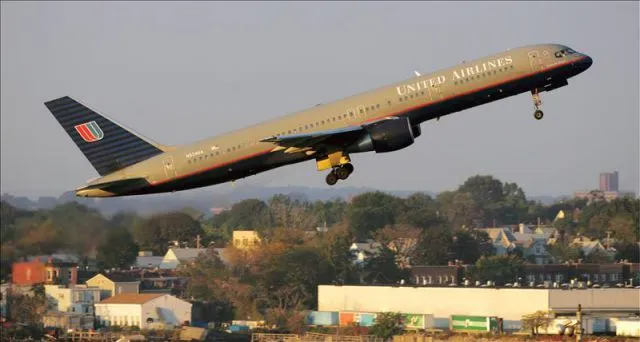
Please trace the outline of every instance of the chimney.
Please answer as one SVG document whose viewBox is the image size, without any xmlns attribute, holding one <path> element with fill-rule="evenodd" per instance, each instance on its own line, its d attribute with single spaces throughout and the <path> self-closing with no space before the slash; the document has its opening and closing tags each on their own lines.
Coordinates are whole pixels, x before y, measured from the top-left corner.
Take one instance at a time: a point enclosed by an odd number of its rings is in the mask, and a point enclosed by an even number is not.
<svg viewBox="0 0 640 342">
<path fill-rule="evenodd" d="M 70 284 L 74 286 L 77 284 L 77 279 L 78 275 L 77 270 L 78 272 L 78 267 L 76 266 L 77 267 L 72 267 L 70 271 L 71 273 L 71 275 Z"/>
</svg>

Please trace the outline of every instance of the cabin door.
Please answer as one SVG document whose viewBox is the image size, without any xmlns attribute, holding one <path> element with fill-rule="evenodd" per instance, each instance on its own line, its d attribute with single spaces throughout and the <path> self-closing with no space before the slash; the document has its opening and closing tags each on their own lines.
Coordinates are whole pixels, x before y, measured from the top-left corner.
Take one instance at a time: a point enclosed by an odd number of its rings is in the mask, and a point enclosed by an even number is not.
<svg viewBox="0 0 640 342">
<path fill-rule="evenodd" d="M 430 87 L 429 86 L 429 90 L 432 102 L 433 101 L 440 101 L 438 100 L 442 99 L 442 92 L 439 85 L 438 86 L 437 84 Z"/>
<path fill-rule="evenodd" d="M 529 60 L 532 72 L 535 72 L 540 70 L 543 69 L 543 65 L 541 56 L 539 52 L 535 50 L 528 52 Z"/>
<path fill-rule="evenodd" d="M 170 156 L 163 158 L 163 163 L 165 174 L 168 178 L 173 178 L 177 175 L 176 174 L 175 166 L 173 162 L 173 158 Z"/>
</svg>

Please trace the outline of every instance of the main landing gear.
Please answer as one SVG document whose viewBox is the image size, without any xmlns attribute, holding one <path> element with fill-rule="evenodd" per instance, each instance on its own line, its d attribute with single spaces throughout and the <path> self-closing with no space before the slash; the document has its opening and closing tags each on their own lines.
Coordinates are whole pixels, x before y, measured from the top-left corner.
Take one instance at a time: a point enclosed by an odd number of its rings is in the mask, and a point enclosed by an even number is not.
<svg viewBox="0 0 640 342">
<path fill-rule="evenodd" d="M 338 180 L 344 180 L 348 178 L 350 174 L 354 171 L 354 166 L 350 163 L 346 163 L 346 164 L 334 167 L 331 172 L 327 175 L 326 180 L 327 184 L 332 186 L 336 184 Z"/>
<path fill-rule="evenodd" d="M 542 103 L 538 89 L 536 88 L 531 91 L 534 104 L 535 108 L 534 117 L 537 121 L 542 119 L 544 115 L 543 111 L 539 109 L 539 107 Z"/>
</svg>

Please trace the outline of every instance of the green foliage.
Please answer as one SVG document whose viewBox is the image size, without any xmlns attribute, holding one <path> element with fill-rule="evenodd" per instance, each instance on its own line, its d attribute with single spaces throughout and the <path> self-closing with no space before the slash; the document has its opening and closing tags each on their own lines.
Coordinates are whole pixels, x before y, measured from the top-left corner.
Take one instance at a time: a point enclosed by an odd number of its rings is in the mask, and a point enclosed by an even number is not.
<svg viewBox="0 0 640 342">
<path fill-rule="evenodd" d="M 453 235 L 452 251 L 454 259 L 460 260 L 466 264 L 473 264 L 482 256 L 492 256 L 495 252 L 491 240 L 486 232 L 472 230 L 470 231 L 458 231 Z"/>
<path fill-rule="evenodd" d="M 497 285 L 502 285 L 516 281 L 518 276 L 522 274 L 523 260 L 515 256 L 496 256 L 486 257 L 482 256 L 469 271 L 469 275 L 472 280 L 476 280 L 485 283 L 488 281 L 492 281 Z"/>
<path fill-rule="evenodd" d="M 116 227 L 110 228 L 105 239 L 98 248 L 97 259 L 99 269 L 122 268 L 127 268 L 135 262 L 139 249 L 138 245 L 134 242 L 132 234 L 126 228 L 117 226 Z"/>
<path fill-rule="evenodd" d="M 415 254 L 414 263 L 421 265 L 443 265 L 452 260 L 451 246 L 453 241 L 451 230 L 444 226 L 440 225 L 425 229 L 419 240 Z"/>
<path fill-rule="evenodd" d="M 134 229 L 134 238 L 141 250 L 151 250 L 157 255 L 163 255 L 167 252 L 170 241 L 177 241 L 181 243 L 187 243 L 194 246 L 197 235 L 203 235 L 203 231 L 199 222 L 195 220 L 190 216 L 181 212 L 172 212 L 170 213 L 155 215 L 145 221 Z"/>
<path fill-rule="evenodd" d="M 579 247 L 572 246 L 565 244 L 560 243 L 556 243 L 547 247 L 547 249 L 554 263 L 564 263 L 570 261 L 577 262 L 578 260 L 583 258 L 583 253 Z"/>
<path fill-rule="evenodd" d="M 383 246 L 379 254 L 368 258 L 365 262 L 363 269 L 364 273 L 363 279 L 365 283 L 374 284 L 397 284 L 402 280 L 409 281 L 411 273 L 408 269 L 403 269 L 399 268 L 396 262 L 396 254 L 388 248 Z"/>
<path fill-rule="evenodd" d="M 47 302 L 45 292 L 43 285 L 34 285 L 29 293 L 25 294 L 12 294 L 7 298 L 7 302 L 10 303 L 9 318 L 16 322 L 31 325 L 37 325 L 41 322 L 41 318 L 47 309 Z"/>
<path fill-rule="evenodd" d="M 371 327 L 370 332 L 371 334 L 386 340 L 391 338 L 395 335 L 399 334 L 403 331 L 402 324 L 402 313 L 384 312 L 377 314 L 375 324 Z"/>
<path fill-rule="evenodd" d="M 397 198 L 383 192 L 377 191 L 362 194 L 354 197 L 347 209 L 346 216 L 357 240 L 364 240 L 372 237 L 374 232 L 381 228 L 395 223 L 396 211 L 400 203 Z"/>
</svg>

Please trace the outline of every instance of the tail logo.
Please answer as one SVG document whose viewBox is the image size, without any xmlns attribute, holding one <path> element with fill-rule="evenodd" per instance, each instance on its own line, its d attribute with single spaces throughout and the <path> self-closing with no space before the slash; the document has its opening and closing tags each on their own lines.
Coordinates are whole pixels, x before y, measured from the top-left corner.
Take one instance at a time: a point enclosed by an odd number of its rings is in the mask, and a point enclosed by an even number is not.
<svg viewBox="0 0 640 342">
<path fill-rule="evenodd" d="M 85 141 L 90 143 L 101 140 L 104 136 L 104 133 L 95 121 L 90 122 L 86 123 L 74 126 L 74 127 L 83 139 Z"/>
</svg>

